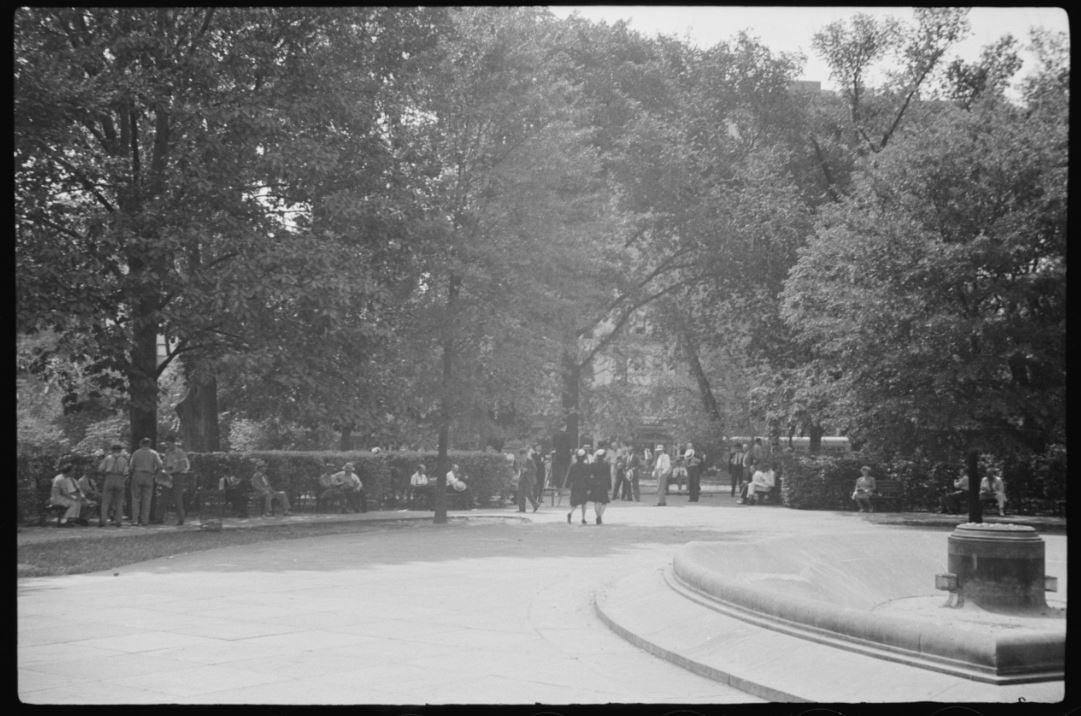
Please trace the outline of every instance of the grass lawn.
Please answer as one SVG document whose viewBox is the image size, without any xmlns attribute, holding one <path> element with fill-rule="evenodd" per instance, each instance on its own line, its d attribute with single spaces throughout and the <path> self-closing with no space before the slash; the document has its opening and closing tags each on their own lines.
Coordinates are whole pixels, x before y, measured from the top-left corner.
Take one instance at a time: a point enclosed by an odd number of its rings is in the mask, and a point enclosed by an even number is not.
<svg viewBox="0 0 1081 716">
<path fill-rule="evenodd" d="M 407 526 L 415 529 L 430 526 L 429 521 L 338 522 L 271 525 L 211 532 L 195 530 L 148 532 L 129 528 L 125 534 L 96 535 L 93 528 L 79 528 L 79 538 L 54 540 L 19 545 L 17 549 L 17 577 L 31 577 L 86 573 L 119 568 L 126 565 L 168 556 L 273 540 L 294 539 L 366 531 L 392 529 Z"/>
</svg>

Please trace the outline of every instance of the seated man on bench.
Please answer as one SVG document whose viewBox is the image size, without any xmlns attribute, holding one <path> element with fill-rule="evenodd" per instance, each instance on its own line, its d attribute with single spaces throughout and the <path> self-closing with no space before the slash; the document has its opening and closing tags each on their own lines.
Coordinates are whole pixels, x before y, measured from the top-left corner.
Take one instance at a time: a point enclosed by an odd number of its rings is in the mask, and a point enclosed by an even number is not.
<svg viewBox="0 0 1081 716">
<path fill-rule="evenodd" d="M 447 495 L 452 498 L 460 498 L 463 504 L 463 509 L 472 509 L 472 495 L 466 482 L 464 476 L 459 477 L 461 471 L 459 465 L 454 464 L 451 469 L 446 475 Z"/>
<path fill-rule="evenodd" d="M 425 465 L 420 463 L 410 479 L 410 495 L 409 506 L 413 509 L 421 509 L 430 510 L 432 504 L 430 480 L 427 474 Z"/>
</svg>

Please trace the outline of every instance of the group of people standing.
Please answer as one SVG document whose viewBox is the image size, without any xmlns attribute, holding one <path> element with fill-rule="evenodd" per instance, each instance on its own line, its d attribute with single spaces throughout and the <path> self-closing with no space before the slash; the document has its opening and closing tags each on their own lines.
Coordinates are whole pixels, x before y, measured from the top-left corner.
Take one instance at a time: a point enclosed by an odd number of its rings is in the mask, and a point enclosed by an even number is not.
<svg viewBox="0 0 1081 716">
<path fill-rule="evenodd" d="M 130 487 L 130 521 L 140 527 L 163 522 L 166 507 L 171 504 L 176 512 L 178 525 L 183 525 L 186 517 L 185 499 L 190 490 L 190 461 L 172 435 L 163 440 L 165 448 L 162 454 L 153 449 L 149 438 L 143 438 L 138 448 L 130 456 L 119 443 L 114 443 L 98 465 L 97 473 L 102 478 L 97 483 L 89 473 L 77 481 L 73 479 L 74 467 L 69 461 L 61 465 L 59 474 L 53 478 L 48 504 L 67 508 L 60 522 L 61 526 L 87 525 L 95 507 L 98 511 L 98 526 L 123 526 L 126 496 Z"/>
</svg>

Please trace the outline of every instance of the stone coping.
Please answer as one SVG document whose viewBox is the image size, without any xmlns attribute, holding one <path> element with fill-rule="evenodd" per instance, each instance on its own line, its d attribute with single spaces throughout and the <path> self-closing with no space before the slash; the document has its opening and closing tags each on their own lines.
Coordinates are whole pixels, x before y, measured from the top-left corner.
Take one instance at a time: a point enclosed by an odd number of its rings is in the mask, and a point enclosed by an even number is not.
<svg viewBox="0 0 1081 716">
<path fill-rule="evenodd" d="M 1003 628 L 996 629 L 984 624 L 875 610 L 876 603 L 935 593 L 933 589 L 921 591 L 899 580 L 883 591 L 867 580 L 883 576 L 874 572 L 865 579 L 859 576 L 859 564 L 870 552 L 879 563 L 898 562 L 898 571 L 922 573 L 920 559 L 914 559 L 911 543 L 885 536 L 845 549 L 846 538 L 822 536 L 736 546 L 699 542 L 689 543 L 675 552 L 672 575 L 678 583 L 709 599 L 716 600 L 764 626 L 854 650 L 870 650 L 874 655 L 969 678 L 1000 684 L 1064 679 L 1065 619 L 1048 618 L 1045 622 L 1018 623 L 1003 615 Z M 784 556 L 797 546 L 800 555 L 817 551 L 825 561 L 835 564 L 849 562 L 857 566 L 847 571 L 811 570 Z M 926 581 L 933 580 L 936 561 L 927 560 Z"/>
</svg>

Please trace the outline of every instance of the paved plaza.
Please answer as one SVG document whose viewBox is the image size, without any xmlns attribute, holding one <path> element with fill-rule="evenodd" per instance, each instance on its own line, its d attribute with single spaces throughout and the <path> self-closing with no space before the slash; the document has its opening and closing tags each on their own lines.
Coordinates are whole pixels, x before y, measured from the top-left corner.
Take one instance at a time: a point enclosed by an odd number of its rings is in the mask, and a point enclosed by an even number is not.
<svg viewBox="0 0 1081 716">
<path fill-rule="evenodd" d="M 695 506 L 674 495 L 666 508 L 643 503 L 612 503 L 602 526 L 566 523 L 565 510 L 545 505 L 538 513 L 520 515 L 510 508 L 452 512 L 450 524 L 436 526 L 424 512 L 387 512 L 335 517 L 358 522 L 356 533 L 264 542 L 173 556 L 102 573 L 18 580 L 18 695 L 31 704 L 454 704 L 755 703 L 764 698 L 654 656 L 616 633 L 599 618 L 593 599 L 606 588 L 634 575 L 656 574 L 670 565 L 675 549 L 691 540 L 706 540 L 739 545 L 762 540 L 825 533 L 858 536 L 889 530 L 901 538 L 910 527 L 887 524 L 900 516 L 800 511 L 765 506 L 739 507 L 727 495 L 713 494 Z M 20 540 L 72 538 L 89 531 L 42 528 L 21 532 Z M 1064 534 L 1049 539 L 1049 572 L 1065 570 Z M 332 519 L 328 516 L 295 516 L 288 520 Z M 814 678 L 814 673 L 795 673 L 793 680 Z"/>
</svg>

